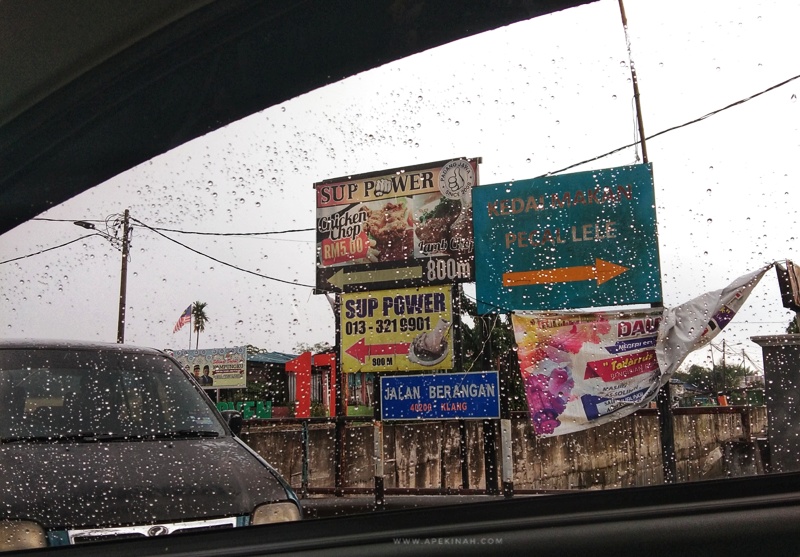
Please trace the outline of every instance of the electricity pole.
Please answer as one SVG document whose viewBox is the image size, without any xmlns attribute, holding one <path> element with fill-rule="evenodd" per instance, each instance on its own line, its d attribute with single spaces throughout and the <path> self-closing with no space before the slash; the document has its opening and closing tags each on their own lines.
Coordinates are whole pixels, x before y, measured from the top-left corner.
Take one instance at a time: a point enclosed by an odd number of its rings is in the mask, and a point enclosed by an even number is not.
<svg viewBox="0 0 800 557">
<path fill-rule="evenodd" d="M 124 344 L 125 313 L 127 282 L 127 267 L 129 251 L 129 233 L 130 229 L 129 222 L 129 208 L 124 211 L 123 224 L 122 253 L 119 304 L 118 325 L 117 338 L 117 343 Z"/>
<path fill-rule="evenodd" d="M 130 234 L 129 209 L 125 209 L 123 217 L 123 232 L 121 242 L 122 257 L 121 268 L 118 320 L 117 343 L 123 344 L 124 340 L 125 312 L 127 283 L 127 266 L 129 254 Z M 75 221 L 73 224 L 89 230 L 97 230 L 93 223 L 85 221 Z M 106 232 L 97 231 L 97 233 L 114 244 L 119 241 L 116 237 L 116 231 L 113 236 Z"/>
</svg>

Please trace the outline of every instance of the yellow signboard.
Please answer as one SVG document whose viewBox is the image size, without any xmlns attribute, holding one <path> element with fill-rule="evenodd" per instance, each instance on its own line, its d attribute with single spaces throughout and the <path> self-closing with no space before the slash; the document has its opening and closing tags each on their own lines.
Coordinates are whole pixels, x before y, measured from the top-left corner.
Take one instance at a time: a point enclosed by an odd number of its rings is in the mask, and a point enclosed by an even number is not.
<svg viewBox="0 0 800 557">
<path fill-rule="evenodd" d="M 442 369 L 453 368 L 452 286 L 428 286 L 416 288 L 342 294 L 341 315 L 341 359 L 343 372 L 375 372 Z"/>
</svg>

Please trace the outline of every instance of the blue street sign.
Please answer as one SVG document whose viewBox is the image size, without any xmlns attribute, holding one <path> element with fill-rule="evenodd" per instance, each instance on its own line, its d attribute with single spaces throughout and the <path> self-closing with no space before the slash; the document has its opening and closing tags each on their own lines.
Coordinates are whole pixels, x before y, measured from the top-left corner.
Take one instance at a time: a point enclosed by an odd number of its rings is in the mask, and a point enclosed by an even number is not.
<svg viewBox="0 0 800 557">
<path fill-rule="evenodd" d="M 476 243 L 476 288 L 479 313 L 507 312 L 513 310 L 549 310 L 654 303 L 662 302 L 662 298 L 652 165 L 647 164 L 584 172 L 483 186 L 473 189 L 474 234 Z"/>
<path fill-rule="evenodd" d="M 381 377 L 381 420 L 431 419 L 476 419 L 499 418 L 499 380 L 497 371 L 417 375 L 394 375 Z"/>
</svg>

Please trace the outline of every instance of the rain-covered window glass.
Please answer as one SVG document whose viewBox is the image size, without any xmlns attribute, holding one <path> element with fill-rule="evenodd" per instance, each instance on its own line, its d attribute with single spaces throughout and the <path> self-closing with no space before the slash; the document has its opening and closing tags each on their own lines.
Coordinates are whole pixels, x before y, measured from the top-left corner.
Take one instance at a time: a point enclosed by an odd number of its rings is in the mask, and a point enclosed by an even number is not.
<svg viewBox="0 0 800 557">
<path fill-rule="evenodd" d="M 164 357 L 148 355 L 122 355 L 114 352 L 35 350 L 0 350 L 0 437 L 4 440 L 39 440 L 87 438 L 150 438 L 207 435 L 219 436 L 224 434 L 224 429 L 204 399 L 199 396 L 194 385 L 172 361 Z"/>
<path fill-rule="evenodd" d="M 766 374 L 762 347 L 782 348 L 772 336 L 799 332 L 795 314 L 783 304 L 773 265 L 798 261 L 800 94 L 797 58 L 798 2 L 625 0 L 627 29 L 622 26 L 619 0 L 600 0 L 481 33 L 365 71 L 275 104 L 139 164 L 4 234 L 0 240 L 0 336 L 115 341 L 121 276 L 126 277 L 125 343 L 164 349 L 196 376 L 194 383 L 167 358 L 93 353 L 0 353 L 1 438 L 15 440 L 98 436 L 144 438 L 199 432 L 226 437 L 214 408 L 243 414 L 242 440 L 274 467 L 301 497 L 307 518 L 364 511 L 382 488 L 386 494 L 507 496 L 627 488 L 768 474 L 770 461 L 800 469 L 795 446 L 770 446 L 770 439 L 792 420 L 770 419 L 770 410 L 797 407 L 795 392 Z M 415 9 L 432 3 L 391 2 L 399 21 Z M 490 394 L 486 421 L 463 414 Z M 796 358 L 780 354 L 781 376 L 797 376 Z M 529 316 L 525 311 L 584 311 L 590 316 Z M 483 297 L 479 280 L 491 267 L 494 291 Z M 399 25 L 395 34 L 411 42 L 425 38 Z M 444 259 L 472 246 L 482 257 Z M 491 372 L 496 385 L 461 379 Z M 426 384 L 423 375 L 448 376 L 454 383 Z M 630 188 L 648 186 L 646 198 Z M 199 87 L 197 99 L 214 93 Z"/>
</svg>

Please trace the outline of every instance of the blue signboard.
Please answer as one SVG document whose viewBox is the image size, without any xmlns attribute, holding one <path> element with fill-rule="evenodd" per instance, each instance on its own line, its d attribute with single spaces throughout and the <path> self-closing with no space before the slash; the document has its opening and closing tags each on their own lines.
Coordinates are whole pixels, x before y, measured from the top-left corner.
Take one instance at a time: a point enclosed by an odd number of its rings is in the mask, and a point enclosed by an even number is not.
<svg viewBox="0 0 800 557">
<path fill-rule="evenodd" d="M 381 376 L 381 416 L 383 420 L 434 419 L 476 419 L 499 418 L 499 380 L 497 371 L 484 372 L 391 376 Z"/>
<path fill-rule="evenodd" d="M 646 164 L 532 179 L 484 186 L 473 189 L 474 232 L 476 244 L 476 288 L 479 313 L 508 312 L 512 310 L 549 310 L 654 303 L 662 302 L 662 298 L 652 165 Z"/>
</svg>

